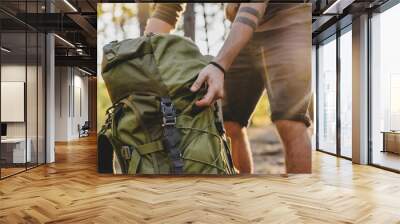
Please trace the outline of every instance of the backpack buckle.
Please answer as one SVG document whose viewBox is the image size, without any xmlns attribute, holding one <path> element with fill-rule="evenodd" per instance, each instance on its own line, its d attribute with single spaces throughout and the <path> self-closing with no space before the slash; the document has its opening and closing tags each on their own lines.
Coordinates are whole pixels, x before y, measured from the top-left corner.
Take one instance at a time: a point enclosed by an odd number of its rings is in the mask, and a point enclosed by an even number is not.
<svg viewBox="0 0 400 224">
<path fill-rule="evenodd" d="M 126 160 L 129 160 L 131 156 L 131 152 L 132 154 L 130 146 L 122 146 L 121 149 L 121 153 L 122 157 Z"/>
<path fill-rule="evenodd" d="M 170 98 L 166 97 L 162 97 L 164 98 L 161 98 L 161 104 L 160 102 L 161 107 L 161 111 L 163 116 L 162 122 L 163 121 L 162 125 L 163 127 L 168 126 L 174 126 L 176 123 L 176 112 L 174 106 L 171 101 Z"/>
<path fill-rule="evenodd" d="M 169 126 L 174 126 L 176 123 L 176 117 L 171 117 L 169 118 L 163 117 L 163 120 L 162 127 Z"/>
</svg>

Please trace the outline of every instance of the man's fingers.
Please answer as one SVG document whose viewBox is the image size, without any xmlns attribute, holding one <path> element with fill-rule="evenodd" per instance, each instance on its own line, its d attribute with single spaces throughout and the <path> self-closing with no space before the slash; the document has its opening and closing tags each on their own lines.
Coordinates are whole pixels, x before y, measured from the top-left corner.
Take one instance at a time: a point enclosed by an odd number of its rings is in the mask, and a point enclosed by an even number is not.
<svg viewBox="0 0 400 224">
<path fill-rule="evenodd" d="M 196 102 L 196 105 L 200 107 L 208 106 L 212 104 L 216 94 L 216 91 L 214 89 L 210 88 L 209 87 L 207 94 L 200 100 Z"/>
<path fill-rule="evenodd" d="M 223 76 L 224 74 L 217 68 L 216 68 L 212 65 L 208 65 L 202 70 L 196 80 L 190 88 L 192 92 L 198 91 L 206 81 L 207 85 L 208 84 L 207 92 L 204 97 L 200 100 L 196 102 L 196 105 L 202 107 L 211 105 L 214 101 L 223 97 L 223 81 L 224 83 Z"/>
<path fill-rule="evenodd" d="M 206 75 L 202 75 L 202 73 L 201 73 L 193 84 L 190 89 L 193 92 L 195 92 L 199 90 L 204 82 L 206 81 L 206 77 L 207 77 Z"/>
</svg>

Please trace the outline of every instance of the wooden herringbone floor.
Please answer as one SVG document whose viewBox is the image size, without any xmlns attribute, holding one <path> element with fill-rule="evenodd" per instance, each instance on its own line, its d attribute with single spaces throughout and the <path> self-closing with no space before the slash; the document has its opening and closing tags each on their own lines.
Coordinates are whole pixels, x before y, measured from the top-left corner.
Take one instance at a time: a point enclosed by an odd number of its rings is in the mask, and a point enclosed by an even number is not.
<svg viewBox="0 0 400 224">
<path fill-rule="evenodd" d="M 275 176 L 205 178 L 205 177 L 176 178 L 171 177 L 159 178 L 98 175 L 96 172 L 95 155 L 96 149 L 94 137 L 64 145 L 57 145 L 57 163 L 43 166 L 4 180 L 0 181 L 0 223 L 177 223 L 386 223 L 400 223 L 400 175 L 384 171 L 373 167 L 353 165 L 350 162 L 317 152 L 313 154 L 313 175 L 294 175 L 287 178 Z"/>
</svg>

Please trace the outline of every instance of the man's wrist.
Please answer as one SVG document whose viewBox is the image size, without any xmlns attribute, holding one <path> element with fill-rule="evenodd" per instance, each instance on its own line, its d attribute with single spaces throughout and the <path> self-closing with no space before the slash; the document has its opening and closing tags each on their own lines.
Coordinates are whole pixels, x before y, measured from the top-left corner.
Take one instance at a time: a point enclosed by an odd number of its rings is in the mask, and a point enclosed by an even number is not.
<svg viewBox="0 0 400 224">
<path fill-rule="evenodd" d="M 229 63 L 225 60 L 224 59 L 217 56 L 213 61 L 214 62 L 221 66 L 226 72 L 229 68 Z"/>
<path fill-rule="evenodd" d="M 208 63 L 212 65 L 215 67 L 220 70 L 223 74 L 225 77 L 226 72 L 225 68 L 223 68 L 220 64 L 215 61 L 212 61 Z"/>
</svg>

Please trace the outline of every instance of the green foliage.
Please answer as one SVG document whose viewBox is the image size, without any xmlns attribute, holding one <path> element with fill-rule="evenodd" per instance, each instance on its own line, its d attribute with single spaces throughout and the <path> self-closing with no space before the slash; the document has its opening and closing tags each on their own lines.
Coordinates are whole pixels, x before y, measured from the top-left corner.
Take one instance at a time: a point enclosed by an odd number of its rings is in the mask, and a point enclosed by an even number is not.
<svg viewBox="0 0 400 224">
<path fill-rule="evenodd" d="M 269 102 L 266 94 L 263 94 L 263 95 L 257 105 L 252 117 L 251 121 L 251 125 L 254 126 L 263 126 L 267 124 L 271 123 L 270 117 L 270 113 Z"/>
<path fill-rule="evenodd" d="M 100 127 L 104 124 L 105 119 L 105 115 L 107 108 L 109 108 L 112 104 L 109 96 L 104 82 L 100 75 L 99 77 L 98 75 L 97 82 L 97 128 L 98 126 L 100 131 Z"/>
<path fill-rule="evenodd" d="M 102 46 L 107 43 L 113 40 L 121 40 L 127 38 L 133 38 L 138 37 L 139 30 L 138 11 L 137 4 L 127 3 L 102 3 L 98 5 L 98 51 L 99 57 L 98 61 L 101 62 Z M 207 20 L 208 36 L 219 36 L 223 37 L 227 35 L 230 23 L 223 17 L 223 5 L 212 3 L 203 5 L 196 2 L 195 12 L 196 16 L 196 43 L 204 54 L 216 54 L 222 45 L 224 38 L 220 38 L 215 40 L 210 41 L 205 34 L 205 25 Z M 104 83 L 104 82 L 99 74 L 98 79 L 98 125 L 103 124 L 105 119 L 105 110 L 112 105 Z M 269 104 L 266 96 L 264 95 L 258 104 L 253 114 L 251 124 L 256 126 L 270 123 L 269 114 Z M 184 17 L 182 16 L 178 21 L 174 34 L 183 35 L 183 29 Z M 149 3 L 150 15 L 154 8 L 154 3 Z M 207 48 L 210 48 L 208 52 Z"/>
</svg>

